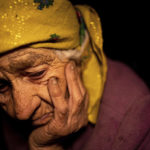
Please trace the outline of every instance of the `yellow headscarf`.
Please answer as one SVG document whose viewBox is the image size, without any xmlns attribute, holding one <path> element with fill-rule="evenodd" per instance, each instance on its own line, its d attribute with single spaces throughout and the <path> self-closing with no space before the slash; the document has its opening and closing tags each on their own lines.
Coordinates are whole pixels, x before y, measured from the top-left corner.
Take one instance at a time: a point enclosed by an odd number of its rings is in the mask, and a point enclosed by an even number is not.
<svg viewBox="0 0 150 150">
<path fill-rule="evenodd" d="M 89 94 L 89 102 L 88 117 L 90 122 L 96 123 L 97 115 L 99 107 L 101 97 L 103 92 L 107 69 L 106 60 L 103 51 L 103 44 L 102 31 L 101 27 L 100 20 L 95 10 L 88 6 L 81 6 L 79 5 L 74 7 L 68 0 L 5 0 L 0 0 L 0 53 L 4 53 L 12 50 L 19 47 L 27 45 L 31 47 L 37 48 L 41 47 L 67 50 L 72 49 L 76 50 L 80 48 L 80 24 L 77 16 L 75 7 L 80 11 L 84 19 L 88 33 L 90 36 L 90 46 L 88 46 L 83 55 L 85 56 L 88 55 L 88 58 L 85 62 L 83 69 L 83 80 Z"/>
</svg>

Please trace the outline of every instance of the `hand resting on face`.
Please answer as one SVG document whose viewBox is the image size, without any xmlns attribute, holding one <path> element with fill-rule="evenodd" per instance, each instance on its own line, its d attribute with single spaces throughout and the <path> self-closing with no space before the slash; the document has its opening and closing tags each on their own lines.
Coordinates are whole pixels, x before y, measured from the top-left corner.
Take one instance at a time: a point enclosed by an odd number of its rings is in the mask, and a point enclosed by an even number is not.
<svg viewBox="0 0 150 150">
<path fill-rule="evenodd" d="M 68 97 L 65 97 L 59 86 L 58 82 L 60 82 L 54 77 L 49 78 L 48 87 L 49 93 L 53 103 L 54 107 L 54 113 L 52 119 L 46 124 L 36 128 L 32 132 L 29 138 L 29 142 L 30 148 L 32 150 L 54 150 L 52 149 L 58 150 L 63 149 L 62 147 L 58 145 L 57 140 L 62 137 L 73 133 L 77 131 L 82 127 L 87 125 L 88 120 L 87 116 L 88 100 L 88 96 L 86 91 L 81 80 L 80 75 L 76 66 L 74 62 L 71 61 L 66 65 L 65 70 L 65 76 L 66 78 L 69 95 Z"/>
</svg>

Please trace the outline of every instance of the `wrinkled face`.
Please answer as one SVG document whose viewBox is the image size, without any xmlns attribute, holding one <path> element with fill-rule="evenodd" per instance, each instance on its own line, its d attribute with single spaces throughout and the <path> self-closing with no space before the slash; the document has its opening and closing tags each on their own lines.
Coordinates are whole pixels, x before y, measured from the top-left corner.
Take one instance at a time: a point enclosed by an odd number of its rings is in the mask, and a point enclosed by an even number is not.
<svg viewBox="0 0 150 150">
<path fill-rule="evenodd" d="M 0 57 L 0 104 L 3 109 L 12 117 L 20 120 L 33 119 L 36 125 L 40 124 L 45 123 L 46 120 L 38 119 L 46 116 L 48 114 L 52 114 L 54 110 L 53 105 L 51 98 L 49 94 L 47 85 L 50 78 L 55 76 L 65 96 L 66 90 L 66 83 L 64 71 L 66 63 L 69 61 L 64 59 L 64 61 L 60 60 L 52 50 L 44 49 L 39 49 L 27 48 L 23 49 L 8 54 Z"/>
</svg>

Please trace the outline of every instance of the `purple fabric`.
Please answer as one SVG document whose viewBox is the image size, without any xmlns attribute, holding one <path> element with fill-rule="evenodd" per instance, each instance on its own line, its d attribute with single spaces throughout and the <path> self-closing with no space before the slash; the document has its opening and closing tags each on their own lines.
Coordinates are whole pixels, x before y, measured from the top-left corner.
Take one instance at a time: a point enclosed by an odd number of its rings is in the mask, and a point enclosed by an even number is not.
<svg viewBox="0 0 150 150">
<path fill-rule="evenodd" d="M 88 126 L 77 133 L 70 136 L 66 138 L 65 143 L 68 147 L 64 148 L 70 150 L 150 150 L 150 94 L 149 90 L 143 81 L 129 68 L 125 65 L 121 63 L 113 61 L 108 59 L 108 71 L 107 80 L 103 96 L 101 102 L 98 119 L 96 125 L 88 124 Z M 8 131 L 5 125 L 5 134 L 7 130 L 7 135 L 5 135 L 5 140 L 9 145 L 9 147 L 17 143 L 15 139 L 19 140 L 18 135 L 16 138 L 12 130 Z M 23 150 L 27 149 L 20 141 L 18 144 L 19 148 L 15 148 L 12 150 Z M 10 150 L 13 148 L 7 148 Z"/>
<path fill-rule="evenodd" d="M 75 143 L 71 149 L 74 150 L 136 150 L 150 150 L 150 132 L 149 134 L 150 128 L 150 95 L 149 90 L 143 81 L 129 68 L 125 65 L 108 59 L 108 73 L 107 80 L 103 97 L 101 102 L 98 120 L 97 119 L 97 124 L 93 127 L 89 125 L 87 129 Z"/>
</svg>

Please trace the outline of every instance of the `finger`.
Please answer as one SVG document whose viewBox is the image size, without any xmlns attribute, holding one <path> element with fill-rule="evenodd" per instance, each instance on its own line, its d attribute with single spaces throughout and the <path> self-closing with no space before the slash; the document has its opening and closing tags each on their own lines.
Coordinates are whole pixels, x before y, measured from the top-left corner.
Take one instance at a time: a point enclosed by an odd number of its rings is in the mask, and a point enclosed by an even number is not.
<svg viewBox="0 0 150 150">
<path fill-rule="evenodd" d="M 77 79 L 80 89 L 82 95 L 83 97 L 86 93 L 86 90 L 83 84 L 83 81 L 81 80 L 81 76 L 79 72 L 79 70 L 77 70 Z"/>
<path fill-rule="evenodd" d="M 89 96 L 86 92 L 85 99 L 85 104 L 84 104 L 86 112 L 88 112 L 89 100 Z"/>
<path fill-rule="evenodd" d="M 75 99 L 73 100 L 78 100 L 82 98 L 82 96 L 80 88 L 78 82 L 77 72 L 76 67 L 74 62 L 69 62 L 71 63 L 67 64 L 65 74 L 66 72 L 66 78 L 68 86 L 69 93 L 71 98 Z"/>
<path fill-rule="evenodd" d="M 71 126 L 71 130 L 76 131 L 77 131 L 82 127 L 87 125 L 88 121 L 88 96 L 86 93 L 86 96 L 81 103 L 79 107 L 76 107 L 79 105 L 74 106 L 70 113 L 70 115 L 68 117 L 67 124 Z"/>
<path fill-rule="evenodd" d="M 78 68 L 77 73 L 78 71 L 77 75 L 77 79 L 80 89 L 83 99 L 83 102 L 82 102 L 84 106 L 85 107 L 80 109 L 85 109 L 86 112 L 88 108 L 89 99 L 88 97 L 89 97 L 85 87 L 84 88 L 83 82 L 81 78 L 81 74 L 80 71 L 81 73 L 80 68 Z M 82 107 L 81 104 L 80 106 Z"/>
<path fill-rule="evenodd" d="M 53 104 L 54 104 L 55 110 L 54 109 L 55 114 L 54 115 L 56 119 L 61 119 L 62 121 L 66 119 L 66 117 L 68 110 L 67 102 L 64 97 L 64 94 L 62 92 L 60 87 L 59 86 L 58 82 L 56 78 L 52 77 L 49 81 L 48 84 L 48 88 Z"/>
</svg>

